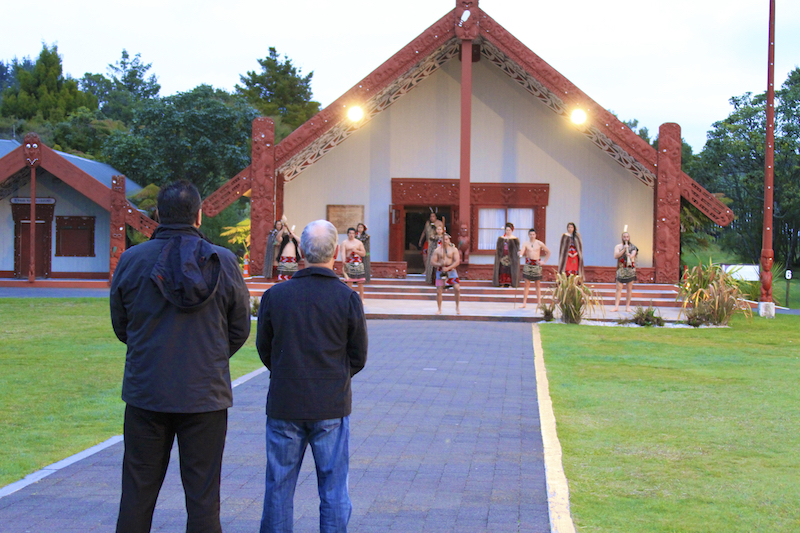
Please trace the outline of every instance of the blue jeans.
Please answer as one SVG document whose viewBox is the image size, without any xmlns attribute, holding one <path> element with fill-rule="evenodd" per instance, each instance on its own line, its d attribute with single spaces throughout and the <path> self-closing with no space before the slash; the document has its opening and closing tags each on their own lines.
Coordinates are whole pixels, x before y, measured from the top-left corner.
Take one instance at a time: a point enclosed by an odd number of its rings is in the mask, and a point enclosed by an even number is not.
<svg viewBox="0 0 800 533">
<path fill-rule="evenodd" d="M 268 418 L 266 429 L 266 451 L 267 461 L 264 505 L 260 533 L 293 533 L 293 502 L 296 485 L 306 447 L 310 443 L 315 462 L 320 500 L 320 533 L 346 533 L 352 507 L 348 491 L 349 447 L 349 416 L 339 419 L 312 421 L 293 421 Z"/>
</svg>

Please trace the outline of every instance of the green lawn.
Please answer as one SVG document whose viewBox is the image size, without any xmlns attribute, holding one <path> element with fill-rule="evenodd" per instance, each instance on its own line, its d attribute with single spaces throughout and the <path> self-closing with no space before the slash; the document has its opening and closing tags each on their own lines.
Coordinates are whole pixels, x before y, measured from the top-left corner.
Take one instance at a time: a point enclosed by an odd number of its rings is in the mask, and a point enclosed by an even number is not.
<svg viewBox="0 0 800 533">
<path fill-rule="evenodd" d="M 543 347 L 575 522 L 581 532 L 800 532 L 800 317 L 782 315 L 773 320 L 735 318 L 731 328 L 691 330 L 673 329 L 633 329 L 556 325 L 542 325 Z"/>
<path fill-rule="evenodd" d="M 21 299 L 1 298 L 0 303 L 0 487 L 13 482 L 36 470 L 94 445 L 122 432 L 124 404 L 120 398 L 121 382 L 125 357 L 125 345 L 117 340 L 111 328 L 107 299 Z M 254 335 L 230 362 L 233 379 L 262 366 L 254 348 Z"/>
</svg>

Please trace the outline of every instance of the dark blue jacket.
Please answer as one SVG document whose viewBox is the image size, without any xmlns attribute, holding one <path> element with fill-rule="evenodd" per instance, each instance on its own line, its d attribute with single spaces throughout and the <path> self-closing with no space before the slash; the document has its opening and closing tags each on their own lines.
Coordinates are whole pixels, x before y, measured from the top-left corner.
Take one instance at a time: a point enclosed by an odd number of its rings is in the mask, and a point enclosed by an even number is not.
<svg viewBox="0 0 800 533">
<path fill-rule="evenodd" d="M 233 404 L 228 360 L 248 339 L 251 324 L 249 293 L 234 255 L 228 250 L 207 242 L 194 226 L 182 225 L 159 225 L 150 241 L 135 246 L 122 254 L 113 276 L 110 298 L 112 324 L 117 337 L 128 345 L 121 398 L 128 404 L 151 411 L 193 413 L 226 409 Z"/>
<path fill-rule="evenodd" d="M 358 294 L 341 282 L 331 269 L 310 266 L 295 273 L 291 279 L 274 286 L 264 293 L 259 308 L 256 345 L 262 361 L 271 372 L 267 404 L 267 415 L 273 418 L 289 420 L 320 420 L 340 418 L 351 414 L 351 378 L 365 366 L 367 355 L 367 330 L 363 306 Z"/>
</svg>

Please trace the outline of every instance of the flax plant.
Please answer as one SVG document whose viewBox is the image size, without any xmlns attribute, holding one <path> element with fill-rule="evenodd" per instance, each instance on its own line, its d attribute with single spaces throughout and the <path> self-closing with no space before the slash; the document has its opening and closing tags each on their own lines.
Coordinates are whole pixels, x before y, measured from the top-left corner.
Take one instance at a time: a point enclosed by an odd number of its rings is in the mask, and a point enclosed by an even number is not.
<svg viewBox="0 0 800 533">
<path fill-rule="evenodd" d="M 556 286 L 552 293 L 552 299 L 561 316 L 563 322 L 571 324 L 579 324 L 581 320 L 599 308 L 604 310 L 598 298 L 588 286 L 584 284 L 580 276 L 557 273 Z"/>
<path fill-rule="evenodd" d="M 741 290 L 739 282 L 719 266 L 709 261 L 708 266 L 701 264 L 685 272 L 679 288 L 678 300 L 682 300 L 681 313 L 687 317 L 687 321 L 692 325 L 698 326 L 707 323 L 715 325 L 727 325 L 731 317 L 737 310 L 749 317 L 753 315 L 750 306 L 745 300 L 745 295 Z"/>
</svg>

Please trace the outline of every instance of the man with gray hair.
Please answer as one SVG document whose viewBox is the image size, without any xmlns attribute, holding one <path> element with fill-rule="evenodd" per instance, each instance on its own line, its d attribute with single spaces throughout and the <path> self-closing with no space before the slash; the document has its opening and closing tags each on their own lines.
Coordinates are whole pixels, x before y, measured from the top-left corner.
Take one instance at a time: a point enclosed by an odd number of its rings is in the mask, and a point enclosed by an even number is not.
<svg viewBox="0 0 800 533">
<path fill-rule="evenodd" d="M 305 450 L 310 443 L 315 460 L 320 500 L 320 533 L 346 532 L 352 509 L 348 491 L 349 449 L 349 416 L 351 412 L 351 378 L 365 366 L 367 355 L 367 328 L 362 304 L 358 294 L 342 283 L 332 269 L 338 250 L 336 229 L 330 222 L 319 220 L 306 225 L 299 242 L 305 259 L 305 268 L 297 272 L 290 280 L 272 287 L 263 294 L 259 308 L 256 344 L 261 360 L 270 371 L 270 384 L 267 396 L 266 453 L 267 458 L 265 492 L 261 532 L 291 532 L 293 527 L 293 501 L 296 484 Z"/>
</svg>

